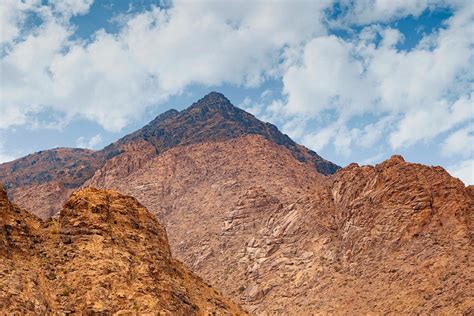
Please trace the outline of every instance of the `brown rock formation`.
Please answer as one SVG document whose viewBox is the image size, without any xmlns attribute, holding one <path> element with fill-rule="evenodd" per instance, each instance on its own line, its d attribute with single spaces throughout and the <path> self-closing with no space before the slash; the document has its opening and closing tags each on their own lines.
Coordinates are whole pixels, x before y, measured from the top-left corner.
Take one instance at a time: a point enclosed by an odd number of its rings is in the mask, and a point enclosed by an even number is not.
<svg viewBox="0 0 474 316">
<path fill-rule="evenodd" d="M 121 195 L 115 192 L 85 189 L 73 194 L 57 219 L 44 223 L 28 213 L 11 204 L 2 188 L 0 192 L 0 207 L 2 235 L 0 246 L 0 313 L 39 314 L 129 314 L 158 313 L 188 315 L 206 315 L 214 313 L 221 315 L 246 314 L 235 305 L 225 299 L 198 277 L 189 272 L 182 264 L 172 259 L 167 240 L 166 232 L 153 216 L 134 198 Z"/>
</svg>

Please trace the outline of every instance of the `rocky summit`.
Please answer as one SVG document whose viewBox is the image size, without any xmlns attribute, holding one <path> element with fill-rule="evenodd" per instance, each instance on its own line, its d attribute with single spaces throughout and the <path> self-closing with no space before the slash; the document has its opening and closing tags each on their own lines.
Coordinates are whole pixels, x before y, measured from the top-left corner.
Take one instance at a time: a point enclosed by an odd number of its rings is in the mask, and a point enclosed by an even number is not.
<svg viewBox="0 0 474 316">
<path fill-rule="evenodd" d="M 135 199 L 112 191 L 89 189 L 84 189 L 73 194 L 69 199 L 57 219 L 44 222 L 8 202 L 5 191 L 0 188 L 0 224 L 2 228 L 2 240 L 0 246 L 0 310 L 2 314 L 29 314 L 44 315 L 48 314 L 119 315 L 151 314 L 178 315 L 242 315 L 246 313 L 233 303 L 226 299 L 177 261 L 172 258 L 165 231 L 153 215 Z"/>
<path fill-rule="evenodd" d="M 38 153 L 0 166 L 0 181 L 5 183 L 14 202 L 42 218 L 55 217 L 45 223 L 7 201 L 10 219 L 3 235 L 6 267 L 18 247 L 26 254 L 15 270 L 29 286 L 7 286 L 23 303 L 71 310 L 75 307 L 117 311 L 110 306 L 133 311 L 132 300 L 142 311 L 163 309 L 174 313 L 198 313 L 209 310 L 221 314 L 243 312 L 206 286 L 204 281 L 255 315 L 372 314 L 473 314 L 474 196 L 474 190 L 451 176 L 442 168 L 406 162 L 401 156 L 394 156 L 374 167 L 354 164 L 341 168 L 293 141 L 274 127 L 235 107 L 221 93 L 211 93 L 182 111 L 169 110 L 143 128 L 98 151 L 59 149 Z M 40 286 L 48 286 L 65 295 L 46 297 Z M 170 253 L 185 264 L 194 274 L 170 257 Z M 72 195 L 63 208 L 68 196 L 79 187 L 83 189 Z M 23 284 L 12 279 L 8 284 Z M 165 306 L 158 302 L 176 302 Z"/>
</svg>

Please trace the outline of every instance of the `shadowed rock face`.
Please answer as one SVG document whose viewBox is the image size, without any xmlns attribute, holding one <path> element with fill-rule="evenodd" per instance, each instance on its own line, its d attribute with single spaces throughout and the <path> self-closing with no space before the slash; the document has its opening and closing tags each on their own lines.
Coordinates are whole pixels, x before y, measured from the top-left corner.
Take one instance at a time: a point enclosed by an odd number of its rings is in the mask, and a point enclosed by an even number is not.
<svg viewBox="0 0 474 316">
<path fill-rule="evenodd" d="M 0 188 L 0 223 L 2 230 L 0 245 L 0 313 L 38 314 L 65 313 L 107 315 L 111 314 L 158 313 L 188 315 L 206 315 L 214 313 L 221 315 L 239 315 L 246 314 L 240 308 L 220 295 L 198 277 L 189 272 L 181 263 L 172 259 L 165 230 L 149 212 L 133 198 L 121 195 L 112 191 L 85 189 L 73 194 L 66 204 L 58 219 L 45 223 L 13 205 L 7 200 L 5 192 Z"/>
<path fill-rule="evenodd" d="M 311 164 L 315 170 L 326 175 L 332 174 L 340 167 L 325 160 L 312 151 L 292 141 L 288 136 L 283 134 L 272 124 L 261 122 L 252 115 L 235 107 L 220 93 L 212 92 L 183 111 L 170 110 L 160 115 L 143 128 L 98 151 L 79 149 L 61 148 L 39 152 L 11 162 L 0 165 L 0 180 L 8 190 L 12 199 L 20 206 L 33 211 L 37 216 L 46 219 L 57 214 L 70 194 L 82 186 L 97 172 L 112 160 L 121 160 L 123 164 L 120 174 L 126 176 L 143 165 L 147 161 L 177 146 L 184 146 L 206 142 L 224 141 L 250 135 L 259 135 L 276 144 L 288 149 L 293 157 L 300 162 Z"/>
</svg>

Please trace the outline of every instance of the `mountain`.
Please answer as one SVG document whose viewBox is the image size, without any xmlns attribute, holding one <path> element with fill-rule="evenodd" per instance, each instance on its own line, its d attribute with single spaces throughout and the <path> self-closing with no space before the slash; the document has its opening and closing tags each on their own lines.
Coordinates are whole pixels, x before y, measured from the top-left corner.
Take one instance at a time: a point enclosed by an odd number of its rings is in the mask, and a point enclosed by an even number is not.
<svg viewBox="0 0 474 316">
<path fill-rule="evenodd" d="M 118 156 L 122 160 L 127 161 L 126 169 L 116 171 L 125 176 L 146 162 L 174 147 L 209 142 L 216 142 L 234 139 L 248 135 L 259 135 L 265 139 L 289 150 L 294 158 L 300 162 L 309 164 L 320 173 L 327 175 L 332 174 L 340 167 L 320 157 L 314 152 L 296 143 L 270 123 L 263 123 L 250 114 L 233 106 L 226 97 L 216 91 L 211 93 L 181 112 L 170 110 L 160 115 L 143 128 L 123 138 L 99 151 L 65 148 L 42 151 L 11 162 L 0 165 L 0 179 L 8 190 L 14 202 L 26 209 L 33 210 L 37 216 L 45 219 L 55 215 L 70 194 L 81 186 L 112 159 Z"/>
<path fill-rule="evenodd" d="M 174 256 L 207 282 L 227 296 L 233 298 L 251 313 L 262 315 L 353 314 L 472 314 L 474 298 L 472 256 L 474 249 L 473 235 L 474 191 L 439 167 L 431 167 L 407 162 L 397 155 L 375 166 L 360 166 L 354 163 L 342 169 L 292 141 L 273 127 L 232 106 L 223 95 L 212 93 L 181 112 L 171 110 L 159 116 L 148 125 L 97 152 L 67 150 L 82 159 L 81 168 L 92 172 L 83 173 L 75 185 L 110 189 L 133 196 L 156 216 L 168 233 L 170 249 Z M 8 183 L 15 201 L 39 214 L 56 214 L 57 204 L 65 195 L 76 188 L 65 186 L 70 177 L 58 178 L 54 158 L 41 163 L 41 169 L 24 162 L 23 175 L 11 168 L 21 160 L 0 167 L 0 180 Z M 54 177 L 40 184 L 35 180 L 21 184 L 26 175 L 38 175 L 41 171 Z M 53 184 L 63 189 L 52 190 Z"/>
<path fill-rule="evenodd" d="M 441 168 L 408 163 L 396 156 L 374 167 L 352 164 L 328 178 L 318 174 L 311 165 L 298 162 L 289 151 L 257 135 L 252 135 L 221 142 L 210 142 L 174 148 L 149 161 L 126 177 L 116 177 L 105 168 L 90 180 L 90 186 L 109 187 L 136 197 L 158 216 L 167 228 L 173 253 L 199 275 L 230 297 L 238 297 L 245 308 L 254 313 L 305 315 L 313 312 L 350 314 L 423 313 L 459 314 L 471 310 L 474 290 L 472 275 L 474 197 L 461 181 L 452 177 Z M 123 169 L 120 161 L 115 165 L 112 160 L 109 165 L 110 171 Z"/>
<path fill-rule="evenodd" d="M 84 189 L 72 194 L 58 218 L 47 222 L 43 222 L 27 212 L 10 203 L 4 190 L 0 186 L 0 224 L 3 230 L 0 246 L 0 310 L 2 314 L 72 314 L 96 315 L 148 313 L 191 315 L 242 315 L 246 313 L 233 303 L 224 298 L 181 264 L 172 258 L 165 231 L 153 215 L 133 198 L 111 191 L 91 189 Z"/>
</svg>

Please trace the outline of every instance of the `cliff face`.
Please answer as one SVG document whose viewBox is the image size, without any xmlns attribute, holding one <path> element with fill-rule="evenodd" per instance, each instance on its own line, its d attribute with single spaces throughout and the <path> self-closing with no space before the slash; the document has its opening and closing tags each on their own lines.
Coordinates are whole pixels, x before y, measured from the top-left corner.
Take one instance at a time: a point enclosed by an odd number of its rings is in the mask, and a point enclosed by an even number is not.
<svg viewBox="0 0 474 316">
<path fill-rule="evenodd" d="M 474 200 L 460 181 L 453 178 L 443 169 L 404 162 L 401 157 L 394 157 L 374 167 L 351 165 L 338 171 L 331 184 L 299 199 L 296 203 L 288 206 L 283 214 L 271 220 L 256 238 L 248 243 L 251 256 L 258 265 L 255 276 L 260 292 L 261 301 L 257 305 L 257 310 L 262 303 L 271 306 L 272 300 L 281 299 L 281 312 L 288 309 L 297 313 L 308 313 L 311 309 L 326 312 L 365 314 L 369 313 L 426 314 L 468 314 L 473 312 L 473 289 L 472 276 L 474 271 L 472 265 Z M 278 245 L 278 250 L 268 257 L 263 250 L 272 245 Z"/>
<path fill-rule="evenodd" d="M 147 161 L 175 147 L 208 142 L 224 141 L 251 135 L 258 135 L 280 146 L 288 149 L 294 158 L 303 163 L 308 163 L 318 172 L 326 175 L 333 174 L 339 167 L 291 140 L 288 136 L 283 134 L 272 124 L 261 122 L 252 115 L 233 106 L 227 98 L 220 93 L 212 92 L 183 111 L 170 110 L 160 115 L 143 128 L 123 138 L 99 151 L 65 148 L 61 148 L 39 152 L 6 164 L 0 165 L 0 181 L 4 184 L 13 200 L 23 208 L 31 210 L 42 219 L 46 219 L 57 214 L 70 194 L 82 186 L 98 171 L 103 167 L 107 168 L 118 160 L 122 161 L 122 170 L 116 170 L 123 178 L 140 167 Z"/>
<path fill-rule="evenodd" d="M 92 189 L 84 189 L 72 195 L 57 219 L 44 223 L 10 203 L 3 188 L 0 193 L 1 226 L 3 231 L 0 247 L 0 260 L 1 272 L 0 310 L 4 313 L 18 312 L 22 314 L 75 313 L 79 314 L 152 313 L 160 312 L 169 314 L 206 315 L 210 313 L 225 314 L 245 314 L 240 308 L 221 296 L 213 289 L 171 257 L 166 232 L 156 219 L 134 198 L 121 195 L 115 192 Z"/>
<path fill-rule="evenodd" d="M 116 171 L 123 168 L 120 160 L 113 160 L 90 180 L 90 185 L 109 187 L 135 196 L 157 214 L 170 232 L 170 244 L 174 254 L 206 280 L 232 297 L 239 297 L 241 304 L 254 313 L 305 314 L 315 311 L 323 313 L 419 313 L 424 312 L 461 313 L 469 310 L 473 289 L 469 275 L 474 272 L 469 264 L 473 251 L 472 233 L 473 197 L 468 188 L 441 168 L 408 163 L 396 156 L 374 167 L 350 165 L 329 178 L 319 175 L 310 164 L 297 161 L 289 149 L 278 146 L 261 136 L 251 135 L 230 140 L 178 146 L 149 161 L 126 177 L 118 176 Z"/>
</svg>

